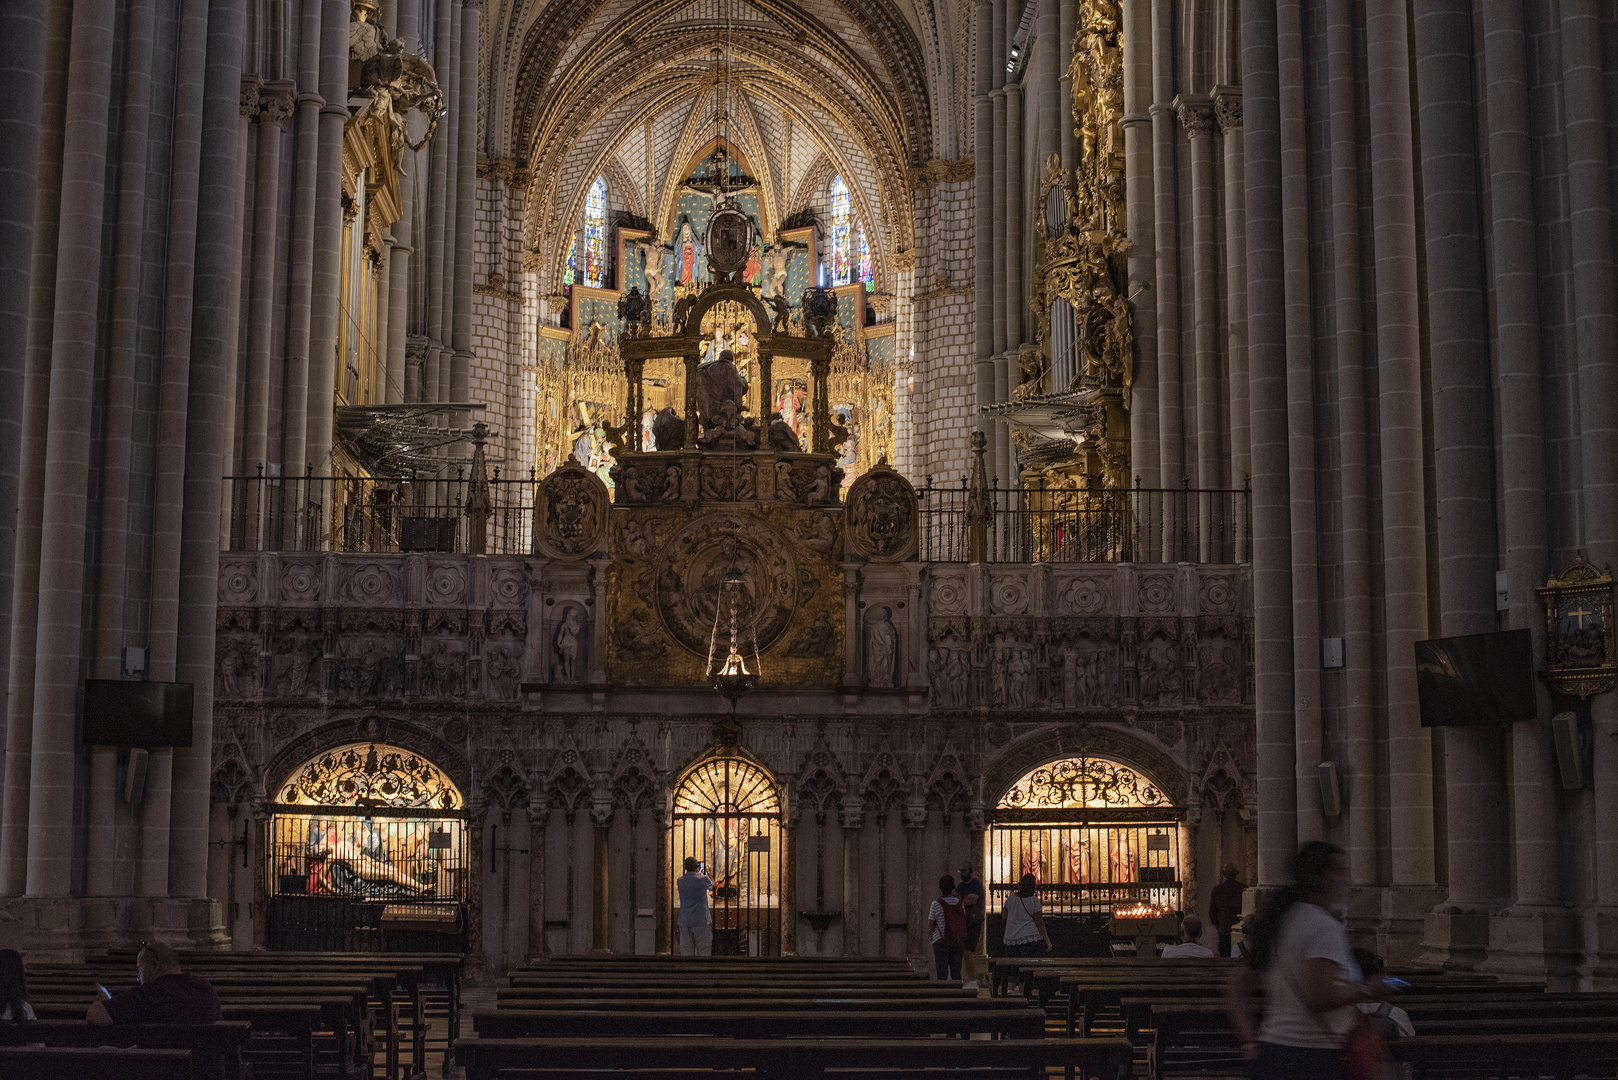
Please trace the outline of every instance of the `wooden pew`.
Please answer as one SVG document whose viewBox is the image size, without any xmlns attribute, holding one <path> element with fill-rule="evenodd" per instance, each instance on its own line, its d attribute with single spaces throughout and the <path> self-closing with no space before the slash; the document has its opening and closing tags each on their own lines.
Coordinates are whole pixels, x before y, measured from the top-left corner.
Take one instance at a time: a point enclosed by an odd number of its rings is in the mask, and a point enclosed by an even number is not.
<svg viewBox="0 0 1618 1080">
<path fill-rule="evenodd" d="M 587 989 L 528 986 L 498 988 L 496 994 L 498 1002 L 564 1002 L 586 998 L 599 1001 L 614 1000 L 654 1003 L 736 998 L 741 995 L 752 1001 L 794 1001 L 809 997 L 834 997 L 847 1000 L 885 999 L 897 996 L 945 1001 L 956 1000 L 979 1000 L 976 991 L 960 989 L 960 983 L 948 982 L 914 983 L 891 989 L 831 987 L 797 988 L 782 987 L 762 988 L 755 987 L 738 988 L 727 985 L 641 988 L 617 985 Z"/>
<path fill-rule="evenodd" d="M 1560 1080 L 1571 1080 L 1576 1076 L 1611 1076 L 1618 1065 L 1618 1032 L 1591 1034 L 1516 1034 L 1420 1035 L 1388 1044 L 1391 1061 L 1412 1063 L 1417 1080 L 1439 1070 L 1447 1077 L 1466 1067 L 1471 1075 L 1494 1078 L 1555 1076 Z"/>
<path fill-rule="evenodd" d="M 0 1075 L 11 1080 L 100 1080 L 190 1080 L 193 1076 L 190 1050 L 123 1049 L 71 1047 L 0 1046 Z"/>
<path fill-rule="evenodd" d="M 1028 1077 L 1043 1076 L 1046 1068 L 1073 1066 L 1082 1070 L 1082 1075 L 1113 1080 L 1129 1075 L 1131 1048 L 1123 1039 L 1003 1039 L 999 1040 L 923 1039 L 798 1038 L 713 1040 L 683 1037 L 591 1038 L 462 1039 L 456 1043 L 456 1062 L 465 1066 L 467 1080 L 494 1080 L 501 1076 L 558 1076 L 584 1069 L 613 1070 L 753 1070 L 774 1080 L 808 1080 L 825 1076 L 828 1069 L 935 1071 L 962 1069 L 1020 1070 Z"/>
<path fill-rule="evenodd" d="M 794 1008 L 782 1011 L 744 1010 L 676 1011 L 478 1010 L 473 1013 L 473 1028 L 481 1039 L 549 1038 L 569 1036 L 625 1037 L 638 1036 L 708 1036 L 716 1038 L 743 1039 L 834 1037 L 838 1038 L 923 1037 L 936 1034 L 961 1035 L 987 1034 L 1003 1038 L 1036 1039 L 1044 1037 L 1045 1019 L 1043 1011 L 1025 1007 L 965 1010 L 903 1010 L 875 1009 L 811 1011 Z"/>
<path fill-rule="evenodd" d="M 226 1021 L 212 1024 L 182 1025 L 157 1024 L 94 1026 L 79 1020 L 41 1020 L 19 1024 L 0 1024 L 0 1047 L 21 1047 L 40 1042 L 51 1048 L 86 1048 L 129 1047 L 157 1051 L 181 1051 L 198 1055 L 216 1055 L 222 1062 L 227 1080 L 242 1080 L 246 1071 L 243 1066 L 243 1053 L 251 1033 L 251 1025 L 240 1021 Z M 82 1077 L 97 1076 L 92 1072 L 85 1072 Z"/>
<path fill-rule="evenodd" d="M 578 998 L 567 996 L 550 999 L 504 996 L 507 991 L 497 991 L 497 1009 L 516 1011 L 554 1011 L 558 1010 L 628 1012 L 643 1010 L 670 1012 L 749 1010 L 850 1011 L 875 1008 L 890 1011 L 964 1011 L 1001 1010 L 1018 1007 L 1002 1000 L 986 999 L 975 996 L 887 997 L 864 997 L 830 996 L 760 998 L 756 996 L 738 997 L 667 997 L 655 999 L 634 996 Z"/>
</svg>

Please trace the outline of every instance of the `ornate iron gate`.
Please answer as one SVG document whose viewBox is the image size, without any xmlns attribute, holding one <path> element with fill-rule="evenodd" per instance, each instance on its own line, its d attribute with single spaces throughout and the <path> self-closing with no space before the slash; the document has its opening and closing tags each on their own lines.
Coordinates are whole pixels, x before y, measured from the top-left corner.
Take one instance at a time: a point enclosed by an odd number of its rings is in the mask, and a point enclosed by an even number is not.
<svg viewBox="0 0 1618 1080">
<path fill-rule="evenodd" d="M 439 951 L 464 949 L 469 866 L 464 812 L 458 790 L 430 763 L 410 752 L 391 747 L 360 744 L 326 753 L 299 768 L 277 792 L 264 843 L 267 911 L 266 946 L 271 949 L 337 951 Z"/>
<path fill-rule="evenodd" d="M 774 781 L 758 766 L 739 758 L 721 758 L 702 763 L 688 775 L 675 796 L 671 843 L 671 872 L 677 881 L 687 856 L 704 863 L 716 886 L 712 903 L 714 955 L 780 955 L 782 931 L 782 870 L 784 859 L 780 796 Z M 677 952 L 679 909 L 678 889 L 671 884 L 671 948 Z"/>
</svg>

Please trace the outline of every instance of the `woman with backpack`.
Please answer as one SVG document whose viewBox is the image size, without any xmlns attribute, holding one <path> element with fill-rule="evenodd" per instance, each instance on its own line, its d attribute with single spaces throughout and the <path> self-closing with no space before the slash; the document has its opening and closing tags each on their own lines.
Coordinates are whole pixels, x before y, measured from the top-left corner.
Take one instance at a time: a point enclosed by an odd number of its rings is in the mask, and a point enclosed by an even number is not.
<svg viewBox="0 0 1618 1080">
<path fill-rule="evenodd" d="M 968 934 L 967 913 L 955 893 L 956 883 L 953 877 L 947 874 L 939 879 L 940 896 L 931 903 L 927 919 L 932 929 L 932 941 L 938 980 L 960 980 L 963 954 Z"/>
<path fill-rule="evenodd" d="M 1333 913 L 1346 900 L 1352 880 L 1342 851 L 1328 842 L 1314 841 L 1304 845 L 1292 860 L 1293 884 L 1278 891 L 1260 911 L 1246 933 L 1246 963 L 1235 970 L 1225 991 L 1234 1024 L 1254 1065 L 1254 1080 L 1357 1080 L 1369 1055 L 1374 1057 L 1376 1034 L 1363 1025 L 1359 1003 L 1384 999 L 1389 989 L 1381 978 L 1366 980 L 1354 959 L 1345 928 Z M 1255 996 L 1262 987 L 1266 1002 L 1261 1024 L 1255 1014 Z"/>
</svg>

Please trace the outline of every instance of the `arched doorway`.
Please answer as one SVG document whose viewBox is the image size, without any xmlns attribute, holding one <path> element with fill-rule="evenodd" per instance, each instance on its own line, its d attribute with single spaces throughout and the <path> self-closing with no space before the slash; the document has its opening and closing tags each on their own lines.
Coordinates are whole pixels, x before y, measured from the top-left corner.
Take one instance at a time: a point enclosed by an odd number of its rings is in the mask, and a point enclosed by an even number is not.
<svg viewBox="0 0 1618 1080">
<path fill-rule="evenodd" d="M 1106 916 L 1115 907 L 1148 904 L 1179 911 L 1182 893 L 1181 829 L 1185 810 L 1175 806 L 1157 783 L 1127 763 L 1102 758 L 1070 757 L 1045 764 L 1021 776 L 1003 795 L 992 813 L 988 866 L 991 912 L 998 912 L 1023 873 L 1034 873 L 1044 911 L 1058 917 Z"/>
<path fill-rule="evenodd" d="M 276 790 L 268 825 L 266 879 L 267 907 L 266 944 L 269 949 L 355 951 L 437 951 L 465 949 L 468 862 L 465 805 L 461 792 L 437 766 L 410 750 L 384 744 L 356 743 L 324 752 L 297 767 Z"/>
<path fill-rule="evenodd" d="M 685 858 L 694 857 L 705 864 L 716 886 L 713 902 L 713 954 L 775 956 L 781 952 L 783 848 L 782 803 L 776 783 L 760 766 L 738 757 L 707 760 L 691 770 L 676 791 L 673 810 L 670 866 L 675 879 L 682 875 Z M 678 951 L 679 891 L 671 885 L 671 947 Z"/>
</svg>

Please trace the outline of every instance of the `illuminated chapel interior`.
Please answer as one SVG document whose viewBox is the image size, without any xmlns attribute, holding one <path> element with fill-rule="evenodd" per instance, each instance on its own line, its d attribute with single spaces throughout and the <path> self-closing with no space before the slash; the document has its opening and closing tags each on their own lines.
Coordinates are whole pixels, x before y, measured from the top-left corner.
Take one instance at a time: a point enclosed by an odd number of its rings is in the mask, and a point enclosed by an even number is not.
<svg viewBox="0 0 1618 1080">
<path fill-rule="evenodd" d="M 1352 939 L 1396 961 L 1609 989 L 1618 979 L 1618 648 L 1611 629 L 1618 528 L 1612 190 L 1611 11 L 1592 3 L 1209 0 L 55 0 L 0 10 L 0 476 L 0 946 L 62 961 L 155 940 L 230 951 L 465 952 L 474 982 L 559 955 L 678 953 L 682 864 L 691 855 L 713 875 L 715 953 L 928 959 L 927 904 L 939 874 L 970 862 L 986 882 L 991 922 L 1030 873 L 1062 950 L 1081 950 L 1121 912 L 1202 916 L 1229 866 L 1254 902 L 1284 883 L 1298 845 L 1321 838 L 1340 846 L 1353 882 L 1342 915 Z"/>
</svg>

